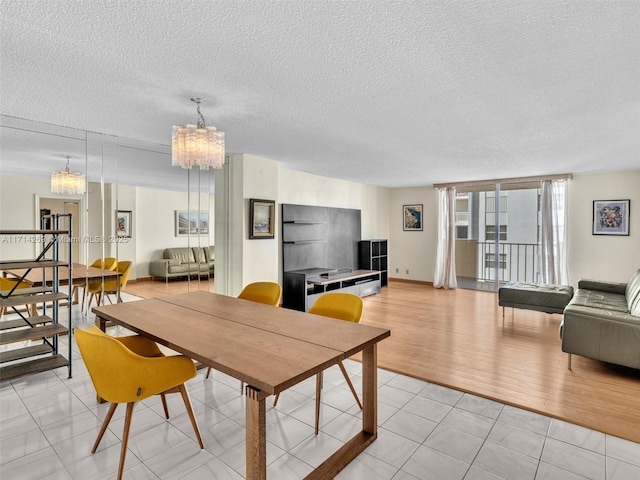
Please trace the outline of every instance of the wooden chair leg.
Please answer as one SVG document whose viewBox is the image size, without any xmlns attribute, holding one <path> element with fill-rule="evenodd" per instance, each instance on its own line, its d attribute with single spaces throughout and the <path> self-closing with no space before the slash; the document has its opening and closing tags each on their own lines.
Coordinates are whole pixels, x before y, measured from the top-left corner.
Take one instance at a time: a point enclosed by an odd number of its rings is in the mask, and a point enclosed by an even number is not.
<svg viewBox="0 0 640 480">
<path fill-rule="evenodd" d="M 211 371 L 211 367 L 208 367 L 207 370 L 205 377 L 205 379 L 208 379 L 210 375 Z"/>
<path fill-rule="evenodd" d="M 279 399 L 280 393 L 279 393 L 275 396 L 273 405 L 275 408 Z"/>
<path fill-rule="evenodd" d="M 128 402 L 127 405 L 123 435 L 119 467 L 118 472 L 118 480 L 122 480 L 123 473 L 127 450 L 129 436 L 133 411 L 136 402 Z"/>
<path fill-rule="evenodd" d="M 361 410 L 363 408 L 358 396 L 350 379 L 342 362 L 340 361 L 338 364 L 344 376 L 353 395 L 358 405 Z"/>
<path fill-rule="evenodd" d="M 161 399 L 163 407 L 165 414 L 166 419 L 167 419 L 171 418 L 169 416 L 168 406 L 166 400 L 166 395 L 163 393 L 161 393 Z"/>
<path fill-rule="evenodd" d="M 89 295 L 89 299 L 87 305 L 87 313 L 90 310 L 91 304 L 94 298 L 98 294 L 94 293 L 92 293 Z"/>
<path fill-rule="evenodd" d="M 323 376 L 322 371 L 316 375 L 316 388 L 315 423 L 315 435 L 317 436 L 319 432 L 319 419 L 320 415 L 321 395 L 322 386 L 323 380 Z"/>
<path fill-rule="evenodd" d="M 182 383 L 178 388 L 182 396 L 185 406 L 193 427 L 196 436 L 201 449 L 204 449 L 204 445 L 202 440 L 194 413 L 190 402 L 188 393 L 186 385 Z"/>
<path fill-rule="evenodd" d="M 113 416 L 118 405 L 117 403 L 112 403 L 110 406 L 106 416 L 101 427 L 100 431 L 91 451 L 92 455 L 95 453 L 104 434 L 107 428 L 109 423 Z"/>
</svg>

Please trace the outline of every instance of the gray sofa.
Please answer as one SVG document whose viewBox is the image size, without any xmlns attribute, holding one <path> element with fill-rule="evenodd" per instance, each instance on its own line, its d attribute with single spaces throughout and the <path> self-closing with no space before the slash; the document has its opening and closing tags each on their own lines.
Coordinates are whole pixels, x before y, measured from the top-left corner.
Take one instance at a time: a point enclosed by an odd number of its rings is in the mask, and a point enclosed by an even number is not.
<svg viewBox="0 0 640 480">
<path fill-rule="evenodd" d="M 151 261 L 149 267 L 150 275 L 154 278 L 164 278 L 167 282 L 169 278 L 178 277 L 184 277 L 190 275 L 213 275 L 214 271 L 214 246 L 208 247 L 192 247 L 168 248 L 163 251 L 163 259 L 155 260 Z"/>
<path fill-rule="evenodd" d="M 633 368 L 640 369 L 640 268 L 626 284 L 588 280 L 580 280 L 574 296 L 564 310 L 564 316 L 560 331 L 563 351 L 569 353 L 569 369 L 571 369 L 571 354 L 577 354 L 586 357 Z"/>
</svg>

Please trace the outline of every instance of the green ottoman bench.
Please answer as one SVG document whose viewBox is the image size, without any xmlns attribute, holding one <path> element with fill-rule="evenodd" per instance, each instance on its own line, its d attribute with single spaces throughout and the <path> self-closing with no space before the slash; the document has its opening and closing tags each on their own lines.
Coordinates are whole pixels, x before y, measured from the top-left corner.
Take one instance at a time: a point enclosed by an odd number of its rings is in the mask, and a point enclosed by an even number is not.
<svg viewBox="0 0 640 480">
<path fill-rule="evenodd" d="M 499 288 L 499 306 L 503 306 L 503 320 L 505 307 L 509 307 L 523 309 L 539 311 L 547 313 L 557 313 L 562 314 L 564 309 L 573 297 L 573 287 L 560 285 L 545 285 L 529 283 L 516 282 L 507 284 Z"/>
</svg>

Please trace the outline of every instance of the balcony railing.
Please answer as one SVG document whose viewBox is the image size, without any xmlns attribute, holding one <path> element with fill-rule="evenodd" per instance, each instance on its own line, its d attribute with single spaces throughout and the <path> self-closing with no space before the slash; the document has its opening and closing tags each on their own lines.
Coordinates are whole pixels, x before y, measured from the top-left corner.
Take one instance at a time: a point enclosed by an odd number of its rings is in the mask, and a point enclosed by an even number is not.
<svg viewBox="0 0 640 480">
<path fill-rule="evenodd" d="M 496 246 L 494 242 L 477 242 L 477 271 L 479 280 L 495 281 L 495 263 L 497 260 L 499 264 L 498 273 L 498 280 L 501 282 L 526 282 L 537 283 L 539 279 L 539 260 L 540 246 L 537 244 L 515 243 L 510 243 L 502 242 L 498 244 L 498 250 L 496 253 Z"/>
<path fill-rule="evenodd" d="M 456 273 L 471 278 L 471 265 L 475 264 L 475 278 L 477 282 L 485 282 L 494 283 L 496 279 L 495 266 L 498 262 L 498 283 L 516 282 L 524 282 L 537 283 L 539 279 L 539 260 L 540 248 L 539 244 L 499 242 L 497 252 L 496 245 L 493 241 L 487 242 L 476 242 L 468 240 L 459 240 L 455 247 L 457 252 L 459 247 L 467 252 L 464 258 L 466 275 L 460 271 Z"/>
</svg>

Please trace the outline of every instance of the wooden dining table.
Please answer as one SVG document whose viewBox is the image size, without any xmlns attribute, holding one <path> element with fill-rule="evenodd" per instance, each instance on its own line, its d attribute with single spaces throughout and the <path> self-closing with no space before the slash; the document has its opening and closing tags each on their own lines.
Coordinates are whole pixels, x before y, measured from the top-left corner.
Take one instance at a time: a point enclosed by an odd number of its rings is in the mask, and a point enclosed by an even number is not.
<svg viewBox="0 0 640 480">
<path fill-rule="evenodd" d="M 204 291 L 198 291 L 152 299 L 95 307 L 96 322 L 104 331 L 107 322 L 113 322 L 206 365 L 238 379 L 246 384 L 246 478 L 252 480 L 266 480 L 266 397 L 279 393 L 300 382 L 357 353 L 362 351 L 362 430 L 308 475 L 307 479 L 332 478 L 377 438 L 377 343 L 391 335 L 389 330 L 266 305 Z"/>
<path fill-rule="evenodd" d="M 80 286 L 85 287 L 90 280 L 106 280 L 116 278 L 122 274 L 120 272 L 99 268 L 93 267 L 78 263 L 72 263 L 71 274 L 71 280 L 72 286 Z M 12 277 L 20 278 L 25 277 L 22 279 L 34 287 L 50 285 L 53 283 L 53 268 L 35 269 L 28 272 L 25 270 L 12 270 L 5 272 Z M 59 285 L 67 285 L 69 282 L 69 276 L 68 267 L 59 265 L 58 270 Z M 74 289 L 74 296 L 73 303 L 78 304 L 77 291 Z M 120 300 L 120 293 L 118 287 L 117 296 Z"/>
</svg>

